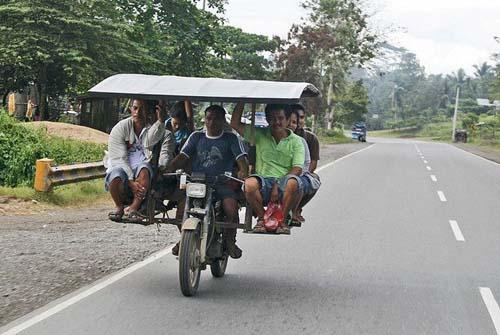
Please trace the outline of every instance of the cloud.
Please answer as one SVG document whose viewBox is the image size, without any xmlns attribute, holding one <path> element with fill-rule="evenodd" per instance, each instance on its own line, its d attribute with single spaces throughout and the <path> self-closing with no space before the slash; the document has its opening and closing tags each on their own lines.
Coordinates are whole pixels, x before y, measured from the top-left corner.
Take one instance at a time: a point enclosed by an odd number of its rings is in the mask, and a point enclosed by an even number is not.
<svg viewBox="0 0 500 335">
<path fill-rule="evenodd" d="M 405 34 L 399 34 L 395 39 L 400 42 L 398 44 L 403 45 L 410 51 L 416 54 L 420 62 L 426 69 L 426 73 L 450 73 L 463 67 L 469 74 L 472 74 L 473 68 L 473 64 L 479 64 L 485 61 L 488 61 L 491 55 L 491 51 L 487 48 L 480 48 L 465 44 L 452 42 L 438 41 L 428 38 L 420 38 Z"/>
<path fill-rule="evenodd" d="M 285 39 L 287 34 L 293 23 L 298 23 L 305 12 L 300 6 L 300 0 L 230 0 L 227 6 L 226 15 L 230 24 L 241 28 L 245 31 L 270 36 L 277 35 Z"/>
<path fill-rule="evenodd" d="M 428 73 L 449 73 L 461 67 L 467 70 L 471 71 L 473 64 L 481 63 L 490 59 L 492 53 L 500 49 L 500 45 L 495 42 L 493 37 L 500 35 L 500 1 L 492 0 L 422 0 L 418 1 L 402 0 L 378 0 L 382 5 L 382 9 L 378 14 L 386 24 L 390 22 L 397 26 L 404 27 L 400 32 L 392 34 L 390 41 L 398 41 L 398 45 L 405 47 L 415 53 L 425 67 Z"/>
<path fill-rule="evenodd" d="M 449 73 L 460 68 L 471 69 L 473 64 L 481 63 L 489 60 L 492 53 L 500 51 L 500 45 L 494 41 L 493 36 L 500 36 L 500 0 L 366 0 L 371 6 L 378 9 L 373 21 L 385 26 L 390 25 L 404 28 L 390 35 L 390 41 L 398 41 L 398 46 L 402 46 L 414 52 L 426 68 L 428 73 Z M 227 7 L 227 17 L 230 24 L 237 26 L 248 32 L 256 33 L 270 36 L 275 35 L 285 38 L 292 24 L 300 22 L 300 18 L 306 14 L 300 6 L 301 0 L 230 0 Z"/>
</svg>

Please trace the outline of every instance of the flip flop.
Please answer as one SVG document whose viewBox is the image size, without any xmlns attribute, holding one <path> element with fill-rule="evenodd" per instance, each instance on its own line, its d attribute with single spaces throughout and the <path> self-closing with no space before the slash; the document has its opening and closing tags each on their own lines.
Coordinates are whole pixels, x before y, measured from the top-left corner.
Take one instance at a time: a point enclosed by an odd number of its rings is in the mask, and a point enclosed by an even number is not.
<svg viewBox="0 0 500 335">
<path fill-rule="evenodd" d="M 122 212 L 118 211 L 108 212 L 108 218 L 112 221 L 117 222 L 121 222 L 124 214 L 123 210 Z"/>
<path fill-rule="evenodd" d="M 137 211 L 130 211 L 129 213 L 125 214 L 124 213 L 124 217 L 125 221 L 131 223 L 144 224 L 144 221 L 143 221 L 145 217 L 142 215 Z"/>
<path fill-rule="evenodd" d="M 301 219 L 293 218 L 288 218 L 286 221 L 287 225 L 290 227 L 301 227 L 302 223 L 300 220 Z"/>
<path fill-rule="evenodd" d="M 264 225 L 264 221 L 262 220 L 258 220 L 257 224 L 254 227 L 252 231 L 254 233 L 267 233 L 267 231 Z"/>
<path fill-rule="evenodd" d="M 289 226 L 286 224 L 282 224 L 284 225 L 279 226 L 276 231 L 276 234 L 279 234 L 290 235 L 291 233 Z"/>
</svg>

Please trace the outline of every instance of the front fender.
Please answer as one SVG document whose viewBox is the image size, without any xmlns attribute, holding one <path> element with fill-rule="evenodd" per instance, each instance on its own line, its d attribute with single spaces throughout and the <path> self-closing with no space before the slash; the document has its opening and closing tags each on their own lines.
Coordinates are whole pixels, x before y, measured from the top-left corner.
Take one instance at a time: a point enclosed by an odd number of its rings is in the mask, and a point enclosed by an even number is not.
<svg viewBox="0 0 500 335">
<path fill-rule="evenodd" d="M 183 222 L 182 227 L 182 231 L 187 230 L 196 230 L 201 222 L 198 218 L 189 218 Z"/>
</svg>

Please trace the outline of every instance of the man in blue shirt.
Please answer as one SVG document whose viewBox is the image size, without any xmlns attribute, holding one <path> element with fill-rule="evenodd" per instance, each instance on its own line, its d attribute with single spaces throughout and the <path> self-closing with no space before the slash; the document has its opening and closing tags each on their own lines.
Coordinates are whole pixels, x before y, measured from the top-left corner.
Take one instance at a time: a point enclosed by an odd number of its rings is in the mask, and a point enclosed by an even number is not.
<svg viewBox="0 0 500 335">
<path fill-rule="evenodd" d="M 190 159 L 193 173 L 204 173 L 208 180 L 224 173 L 233 171 L 235 162 L 238 164 L 238 176 L 241 180 L 247 177 L 248 171 L 247 155 L 245 151 L 242 143 L 235 134 L 223 131 L 226 111 L 221 106 L 215 105 L 211 105 L 205 111 L 205 123 L 206 131 L 196 131 L 192 133 L 182 148 L 179 155 L 174 160 L 168 169 L 172 171 L 185 166 Z M 238 222 L 239 218 L 238 213 L 238 197 L 237 193 L 239 189 L 232 187 L 228 184 L 216 185 L 215 196 L 223 201 L 223 207 L 227 222 Z M 233 258 L 241 258 L 242 252 L 235 243 L 236 228 L 226 228 L 223 232 L 224 238 L 229 255 Z M 173 248 L 173 255 L 177 251 Z"/>
</svg>

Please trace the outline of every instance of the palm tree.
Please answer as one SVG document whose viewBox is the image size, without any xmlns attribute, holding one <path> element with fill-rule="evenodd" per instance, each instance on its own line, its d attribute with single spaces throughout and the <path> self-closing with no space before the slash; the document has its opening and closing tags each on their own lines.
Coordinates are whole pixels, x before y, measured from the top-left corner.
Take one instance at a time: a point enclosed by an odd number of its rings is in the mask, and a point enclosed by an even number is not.
<svg viewBox="0 0 500 335">
<path fill-rule="evenodd" d="M 490 85 L 491 79 L 493 75 L 493 67 L 488 64 L 484 62 L 480 65 L 472 65 L 475 69 L 474 75 L 475 75 L 478 81 L 478 96 L 482 98 L 484 98 L 485 92 L 486 94 Z"/>
<path fill-rule="evenodd" d="M 491 72 L 492 70 L 492 66 L 491 66 L 485 62 L 484 62 L 480 65 L 473 65 L 474 69 L 475 69 L 474 74 L 477 78 L 482 79 L 483 79 L 488 76 Z"/>
</svg>

